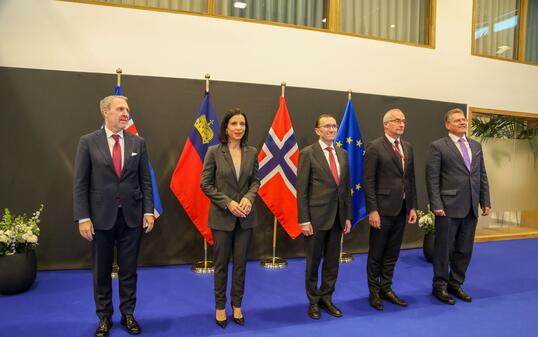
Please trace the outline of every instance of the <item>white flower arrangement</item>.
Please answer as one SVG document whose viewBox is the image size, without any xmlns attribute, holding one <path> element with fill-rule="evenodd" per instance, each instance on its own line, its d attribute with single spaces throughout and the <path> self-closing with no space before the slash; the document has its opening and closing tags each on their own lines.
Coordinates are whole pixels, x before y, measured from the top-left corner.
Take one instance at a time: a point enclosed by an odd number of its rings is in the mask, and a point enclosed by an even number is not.
<svg viewBox="0 0 538 337">
<path fill-rule="evenodd" d="M 423 230 L 426 234 L 433 234 L 435 230 L 435 214 L 431 211 L 430 206 L 428 203 L 428 211 L 426 212 L 420 211 L 422 210 L 417 210 L 418 220 L 418 224 L 419 228 Z"/>
<path fill-rule="evenodd" d="M 39 226 L 40 216 L 44 207 L 42 204 L 39 209 L 32 214 L 32 217 L 28 218 L 26 214 L 20 215 L 12 215 L 10 211 L 6 208 L 0 222 L 0 256 L 7 255 L 11 255 L 18 253 L 27 252 L 34 249 L 38 244 L 38 239 L 40 232 Z"/>
</svg>

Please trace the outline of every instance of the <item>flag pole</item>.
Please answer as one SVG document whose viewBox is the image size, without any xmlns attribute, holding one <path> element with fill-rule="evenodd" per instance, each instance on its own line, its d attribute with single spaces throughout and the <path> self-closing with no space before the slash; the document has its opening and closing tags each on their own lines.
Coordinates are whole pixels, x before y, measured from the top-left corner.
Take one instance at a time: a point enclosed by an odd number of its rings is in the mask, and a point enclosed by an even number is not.
<svg viewBox="0 0 538 337">
<path fill-rule="evenodd" d="M 204 260 L 195 262 L 192 266 L 191 270 L 196 273 L 201 273 L 205 274 L 210 273 L 214 273 L 214 261 L 210 260 L 208 260 L 208 248 L 207 241 L 204 236 Z M 209 93 L 209 86 L 210 74 L 205 74 L 205 89 L 206 93 Z"/>
<path fill-rule="evenodd" d="M 117 279 L 118 277 L 119 270 L 119 266 L 117 263 L 117 257 L 116 250 L 114 250 L 114 262 L 112 266 L 111 275 L 111 276 L 113 279 Z M 122 70 L 121 68 L 117 68 L 116 70 L 117 80 L 117 86 L 121 86 L 121 80 Z"/>
<path fill-rule="evenodd" d="M 121 86 L 121 82 L 122 70 L 121 68 L 117 68 L 116 72 L 117 76 L 117 86 Z"/>
<path fill-rule="evenodd" d="M 344 239 L 344 235 L 342 232 L 341 236 L 340 245 L 340 249 L 339 262 L 342 263 L 349 263 L 353 261 L 353 256 L 349 253 L 344 251 L 343 248 Z M 352 96 L 352 90 L 350 89 L 348 89 L 348 100 L 351 100 Z"/>
<path fill-rule="evenodd" d="M 263 267 L 267 269 L 277 269 L 286 267 L 288 264 L 286 260 L 282 258 L 276 256 L 277 230 L 277 219 L 278 218 L 274 217 L 273 230 L 272 253 L 272 257 L 261 258 L 260 262 Z M 281 82 L 281 96 L 285 98 L 285 90 L 286 84 L 285 82 Z"/>
</svg>

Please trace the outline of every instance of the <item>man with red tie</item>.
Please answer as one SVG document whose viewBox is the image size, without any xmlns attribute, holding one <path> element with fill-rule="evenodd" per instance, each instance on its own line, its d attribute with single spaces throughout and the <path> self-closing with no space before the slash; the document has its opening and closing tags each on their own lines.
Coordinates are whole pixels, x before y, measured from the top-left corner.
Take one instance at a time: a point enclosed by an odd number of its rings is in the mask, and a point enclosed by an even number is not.
<svg viewBox="0 0 538 337">
<path fill-rule="evenodd" d="M 300 152 L 298 167 L 297 184 L 298 221 L 306 238 L 306 290 L 309 301 L 308 315 L 313 319 L 320 319 L 320 307 L 331 315 L 337 317 L 342 317 L 342 312 L 332 303 L 332 298 L 338 273 L 341 233 L 348 234 L 351 229 L 352 208 L 349 178 L 348 156 L 345 150 L 335 147 L 333 143 L 337 133 L 338 127 L 335 118 L 329 114 L 322 114 L 316 120 L 315 131 L 319 138 L 317 142 L 304 148 Z M 323 261 L 321 284 L 318 288 L 318 277 L 319 267 L 322 257 Z"/>
<path fill-rule="evenodd" d="M 384 310 L 382 298 L 400 306 L 408 306 L 407 302 L 396 294 L 392 288 L 392 280 L 395 266 L 398 259 L 406 223 L 416 223 L 417 217 L 416 213 L 417 201 L 414 167 L 414 159 L 413 150 L 410 143 L 402 140 L 406 124 L 405 116 L 400 109 L 391 109 L 383 116 L 384 135 L 374 140 L 367 145 L 364 162 L 363 171 L 366 202 L 370 227 L 368 260 L 367 261 L 367 271 L 370 305 L 377 310 Z"/>
<path fill-rule="evenodd" d="M 129 118 L 129 107 L 125 96 L 108 96 L 101 100 L 100 109 L 104 119 L 104 127 L 80 138 L 75 161 L 74 176 L 74 217 L 78 225 L 81 236 L 92 243 L 92 264 L 94 297 L 99 324 L 95 333 L 97 337 L 108 336 L 112 323 L 112 287 L 111 272 L 114 256 L 114 246 L 117 251 L 117 260 L 119 267 L 119 282 L 121 322 L 130 334 L 139 334 L 142 330 L 133 315 L 136 302 L 137 271 L 137 262 L 142 232 L 148 233 L 152 230 L 154 222 L 152 188 L 146 145 L 142 138 L 125 131 Z"/>
</svg>

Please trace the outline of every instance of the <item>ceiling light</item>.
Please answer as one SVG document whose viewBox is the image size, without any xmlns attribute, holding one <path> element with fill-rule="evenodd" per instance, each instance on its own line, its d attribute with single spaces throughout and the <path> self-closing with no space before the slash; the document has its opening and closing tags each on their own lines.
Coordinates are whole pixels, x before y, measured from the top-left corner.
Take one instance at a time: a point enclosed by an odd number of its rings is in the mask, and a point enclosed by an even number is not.
<svg viewBox="0 0 538 337">
<path fill-rule="evenodd" d="M 233 5 L 236 8 L 241 9 L 245 9 L 247 7 L 247 3 L 242 1 L 235 1 Z"/>
<path fill-rule="evenodd" d="M 390 28 L 394 28 L 397 26 L 395 24 L 391 24 L 390 27 Z"/>
</svg>

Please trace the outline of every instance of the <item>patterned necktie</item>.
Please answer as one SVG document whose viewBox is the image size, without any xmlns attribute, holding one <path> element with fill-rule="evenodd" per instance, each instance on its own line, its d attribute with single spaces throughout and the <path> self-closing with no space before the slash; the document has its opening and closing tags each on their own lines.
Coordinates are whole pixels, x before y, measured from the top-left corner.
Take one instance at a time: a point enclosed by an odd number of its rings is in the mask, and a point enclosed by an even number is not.
<svg viewBox="0 0 538 337">
<path fill-rule="evenodd" d="M 400 150 L 399 145 L 399 141 L 396 139 L 393 144 L 393 148 L 400 158 L 402 163 L 402 168 L 404 168 L 404 156 L 402 152 Z"/>
<path fill-rule="evenodd" d="M 465 144 L 465 140 L 463 137 L 458 140 L 459 144 L 463 157 L 465 164 L 469 172 L 470 172 L 471 166 L 471 162 L 468 150 Z"/>
<path fill-rule="evenodd" d="M 333 152 L 332 153 L 333 148 L 331 147 L 327 147 L 326 149 L 329 153 L 329 159 L 330 169 L 334 179 L 337 185 L 339 184 L 339 177 L 337 168 L 336 163 Z"/>
<path fill-rule="evenodd" d="M 122 168 L 121 157 L 121 146 L 119 142 L 119 140 L 120 136 L 116 134 L 112 136 L 115 141 L 115 143 L 113 147 L 112 156 L 114 166 L 117 176 L 120 177 L 121 175 Z"/>
<path fill-rule="evenodd" d="M 402 160 L 404 159 L 404 157 L 402 153 L 399 148 L 399 141 L 396 139 L 393 144 L 393 148 L 397 153 Z"/>
</svg>

